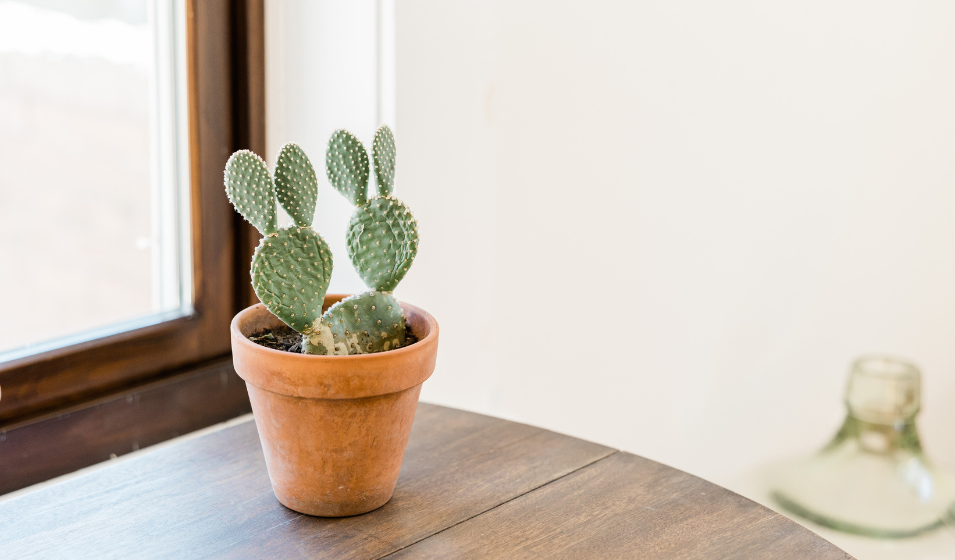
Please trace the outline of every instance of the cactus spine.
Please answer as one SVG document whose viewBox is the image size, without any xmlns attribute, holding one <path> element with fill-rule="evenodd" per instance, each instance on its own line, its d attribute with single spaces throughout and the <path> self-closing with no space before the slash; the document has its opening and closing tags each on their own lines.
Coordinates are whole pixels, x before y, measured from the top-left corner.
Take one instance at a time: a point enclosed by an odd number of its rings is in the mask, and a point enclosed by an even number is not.
<svg viewBox="0 0 955 560">
<path fill-rule="evenodd" d="M 326 172 L 331 185 L 356 206 L 348 227 L 347 246 L 349 257 L 364 282 L 372 290 L 345 299 L 328 310 L 312 335 L 306 337 L 306 351 L 310 353 L 343 355 L 384 351 L 405 344 L 405 319 L 399 303 L 391 293 L 408 271 L 417 253 L 418 241 L 417 222 L 406 205 L 393 196 L 396 151 L 393 134 L 388 126 L 382 126 L 376 132 L 372 148 L 378 196 L 369 197 L 368 182 L 370 175 L 368 154 L 360 141 L 348 131 L 338 130 L 331 135 L 326 152 Z"/>
<path fill-rule="evenodd" d="M 247 150 L 238 151 L 229 158 L 224 173 L 224 183 L 230 200 L 238 212 L 264 235 L 255 251 L 251 271 L 254 292 L 268 309 L 289 326 L 307 337 L 314 333 L 321 320 L 323 303 L 333 268 L 332 254 L 325 240 L 311 228 L 317 197 L 317 179 L 314 168 L 301 148 L 294 144 L 287 144 L 280 150 L 273 178 L 262 158 Z M 295 225 L 287 228 L 276 228 L 276 199 L 294 220 Z"/>
<path fill-rule="evenodd" d="M 349 132 L 339 129 L 330 138 L 326 155 L 326 172 L 332 186 L 356 206 L 348 227 L 347 244 L 349 258 L 370 290 L 344 299 L 322 313 L 322 306 L 333 268 L 332 254 L 325 240 L 311 228 L 317 202 L 317 178 L 313 167 L 303 150 L 295 144 L 286 144 L 280 151 L 273 174 L 259 156 L 247 150 L 234 153 L 226 164 L 224 179 L 227 195 L 237 211 L 264 235 L 253 257 L 251 273 L 255 293 L 267 308 L 290 327 L 304 335 L 303 353 L 323 355 L 344 355 L 380 352 L 400 347 L 406 343 L 406 322 L 401 306 L 391 293 L 408 271 L 417 253 L 418 243 L 417 222 L 406 205 L 393 196 L 396 154 L 393 134 L 386 125 L 376 131 L 372 149 L 377 195 L 369 196 L 369 156 L 361 142 Z M 277 228 L 276 201 L 293 217 L 294 225 L 287 228 Z"/>
</svg>

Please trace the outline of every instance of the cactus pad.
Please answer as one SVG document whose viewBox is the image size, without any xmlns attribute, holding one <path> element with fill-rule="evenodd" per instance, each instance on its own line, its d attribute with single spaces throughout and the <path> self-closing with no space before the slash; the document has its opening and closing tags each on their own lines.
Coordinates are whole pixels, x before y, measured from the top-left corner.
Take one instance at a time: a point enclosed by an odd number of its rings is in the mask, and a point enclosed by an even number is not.
<svg viewBox="0 0 955 560">
<path fill-rule="evenodd" d="M 396 163 L 396 151 L 393 133 L 387 125 L 382 125 L 376 132 L 373 142 L 372 150 L 378 194 L 383 197 L 392 195 L 394 187 L 394 179 Z"/>
<path fill-rule="evenodd" d="M 329 180 L 333 186 L 355 206 L 359 206 L 367 202 L 367 188 L 369 176 L 369 161 L 367 152 L 361 142 L 350 132 L 343 130 L 336 130 L 329 140 L 326 152 L 326 172 Z"/>
<path fill-rule="evenodd" d="M 380 197 L 371 200 L 356 209 L 351 218 L 347 235 L 347 249 L 353 264 L 367 286 L 376 290 L 387 292 L 393 291 L 399 282 L 404 277 L 417 253 L 419 239 L 417 229 L 417 223 L 410 211 L 400 200 L 390 197 Z"/>
<path fill-rule="evenodd" d="M 278 201 L 293 219 L 294 223 L 300 227 L 310 227 L 314 216 L 318 190 L 317 178 L 313 166 L 304 152 L 298 145 L 290 143 L 283 146 L 276 161 L 274 182 Z"/>
<path fill-rule="evenodd" d="M 330 307 L 321 318 L 320 322 L 305 338 L 304 352 L 309 354 L 330 355 L 365 354 L 385 351 L 403 346 L 406 338 L 405 318 L 398 302 L 392 295 L 376 291 L 371 291 L 348 297 Z"/>
<path fill-rule="evenodd" d="M 242 150 L 234 153 L 227 162 L 224 174 L 224 182 L 229 199 L 240 214 L 266 236 L 276 231 L 275 188 L 266 164 L 260 157 L 248 150 Z"/>
<path fill-rule="evenodd" d="M 322 315 L 322 306 L 333 268 L 331 251 L 322 237 L 309 228 L 290 227 L 281 229 L 276 233 L 263 238 L 256 250 L 253 258 L 252 271 L 253 288 L 257 296 L 270 311 L 289 326 L 299 332 L 306 333 Z"/>
</svg>

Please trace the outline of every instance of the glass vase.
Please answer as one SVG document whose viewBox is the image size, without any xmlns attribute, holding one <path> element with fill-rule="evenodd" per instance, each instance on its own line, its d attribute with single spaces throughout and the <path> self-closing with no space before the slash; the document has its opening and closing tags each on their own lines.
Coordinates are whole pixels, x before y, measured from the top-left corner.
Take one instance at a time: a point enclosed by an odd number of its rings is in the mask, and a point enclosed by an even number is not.
<svg viewBox="0 0 955 560">
<path fill-rule="evenodd" d="M 851 533 L 886 538 L 911 537 L 935 529 L 952 520 L 955 513 L 955 486 L 951 475 L 934 467 L 923 453 L 914 420 L 920 408 L 920 371 L 912 364 L 886 357 L 866 357 L 855 362 L 851 368 L 846 396 L 847 414 L 845 421 L 830 443 L 814 456 L 796 462 L 781 472 L 773 492 L 773 499 L 786 510 L 824 526 Z"/>
</svg>

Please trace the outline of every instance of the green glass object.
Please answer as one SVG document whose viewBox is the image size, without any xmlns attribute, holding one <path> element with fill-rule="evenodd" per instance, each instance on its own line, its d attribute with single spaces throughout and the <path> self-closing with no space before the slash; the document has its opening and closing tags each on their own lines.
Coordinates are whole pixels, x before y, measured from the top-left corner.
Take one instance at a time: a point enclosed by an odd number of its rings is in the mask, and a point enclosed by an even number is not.
<svg viewBox="0 0 955 560">
<path fill-rule="evenodd" d="M 950 474 L 935 468 L 923 453 L 914 420 L 920 408 L 920 371 L 912 364 L 886 357 L 867 357 L 858 360 L 852 366 L 846 395 L 847 417 L 832 441 L 814 456 L 796 462 L 781 472 L 773 491 L 773 499 L 786 510 L 821 525 L 845 532 L 884 538 L 901 538 L 915 536 L 950 523 L 955 513 L 955 481 Z"/>
</svg>

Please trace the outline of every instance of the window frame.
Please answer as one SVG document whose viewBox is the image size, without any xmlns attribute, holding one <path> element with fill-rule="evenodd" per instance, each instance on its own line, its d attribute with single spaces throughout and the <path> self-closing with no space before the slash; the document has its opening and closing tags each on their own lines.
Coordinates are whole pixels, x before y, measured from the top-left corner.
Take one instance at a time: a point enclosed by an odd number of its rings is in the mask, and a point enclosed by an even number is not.
<svg viewBox="0 0 955 560">
<path fill-rule="evenodd" d="M 229 324 L 235 312 L 256 301 L 249 286 L 247 266 L 256 240 L 252 231 L 233 211 L 222 186 L 222 170 L 231 152 L 245 147 L 261 153 L 265 146 L 264 59 L 264 0 L 186 0 L 186 19 L 189 161 L 194 311 L 191 315 L 49 351 L 23 357 L 0 364 L 0 429 L 52 414 L 168 377 L 230 354 Z"/>
</svg>

